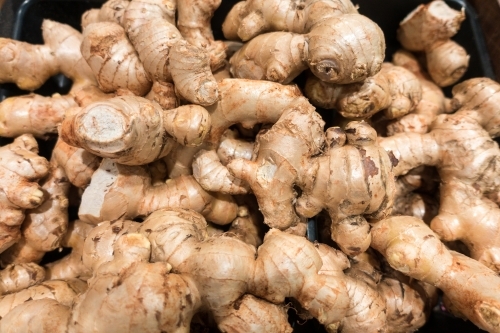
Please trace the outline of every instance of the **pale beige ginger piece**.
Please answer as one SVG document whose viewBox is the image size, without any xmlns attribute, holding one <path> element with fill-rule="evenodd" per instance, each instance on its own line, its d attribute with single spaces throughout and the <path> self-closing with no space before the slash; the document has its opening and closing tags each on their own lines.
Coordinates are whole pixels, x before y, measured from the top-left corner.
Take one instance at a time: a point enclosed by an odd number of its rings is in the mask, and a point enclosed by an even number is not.
<svg viewBox="0 0 500 333">
<path fill-rule="evenodd" d="M 246 41 L 266 32 L 273 31 L 287 31 L 301 33 L 306 29 L 315 24 L 331 17 L 339 16 L 343 14 L 357 14 L 357 8 L 348 0 L 308 0 L 304 1 L 290 0 L 247 0 L 236 3 L 227 16 L 222 26 L 224 35 L 227 39 L 234 40 L 239 39 Z"/>
<path fill-rule="evenodd" d="M 421 85 L 417 77 L 407 69 L 399 66 L 395 66 L 390 63 L 383 63 L 381 69 L 378 73 L 362 82 L 345 85 L 332 84 L 322 81 L 316 77 L 311 75 L 306 82 L 305 93 L 310 99 L 312 104 L 323 108 L 332 109 L 336 109 L 343 117 L 350 118 L 369 118 L 378 112 L 383 111 L 384 116 L 389 119 L 399 118 L 413 111 L 419 103 L 422 97 L 422 90 Z"/>
<path fill-rule="evenodd" d="M 40 182 L 44 198 L 43 202 L 40 206 L 26 211 L 26 216 L 21 228 L 22 239 L 0 254 L 0 261 L 2 265 L 14 263 L 19 263 L 40 262 L 45 254 L 61 247 L 61 241 L 67 231 L 68 221 L 68 210 L 69 202 L 68 197 L 70 184 L 62 168 L 57 165 L 52 158 L 50 165 L 49 175 Z"/>
<path fill-rule="evenodd" d="M 306 173 L 305 168 L 308 162 L 309 158 L 320 153 L 325 141 L 323 129 L 324 122 L 319 114 L 315 112 L 314 108 L 304 97 L 296 99 L 291 105 L 285 108 L 280 117 L 270 129 L 261 132 L 257 138 L 258 152 L 255 160 L 234 159 L 226 166 L 233 175 L 249 184 L 259 204 L 259 208 L 264 216 L 264 221 L 269 227 L 283 230 L 298 225 L 302 219 L 296 213 L 294 206 L 297 196 L 295 186 L 301 187 L 306 181 L 304 177 Z"/>
<path fill-rule="evenodd" d="M 218 82 L 220 99 L 213 105 L 206 108 L 210 112 L 212 125 L 206 140 L 215 149 L 220 142 L 223 134 L 230 126 L 238 123 L 242 124 L 245 128 L 252 128 L 259 123 L 274 123 L 278 120 L 285 109 L 295 104 L 298 97 L 303 96 L 297 86 L 291 85 L 286 86 L 278 83 L 254 80 L 238 79 L 225 79 Z"/>
<path fill-rule="evenodd" d="M 376 131 L 365 122 L 350 122 L 344 130 L 337 127 L 329 128 L 326 132 L 326 148 L 322 155 L 307 159 L 302 167 L 304 171 L 303 179 L 302 194 L 297 200 L 295 207 L 297 213 L 304 217 L 312 217 L 320 213 L 323 209 L 327 210 L 332 221 L 331 226 L 331 236 L 344 253 L 353 256 L 365 251 L 370 246 L 370 227 L 367 220 L 384 218 L 390 214 L 394 198 L 395 186 L 391 159 L 384 149 L 376 143 Z"/>
<path fill-rule="evenodd" d="M 92 154 L 84 149 L 71 146 L 66 143 L 59 137 L 52 152 L 52 159 L 54 159 L 58 166 L 62 168 L 69 182 L 73 185 L 79 188 L 86 188 L 90 182 L 92 175 L 99 166 L 101 158 Z"/>
<path fill-rule="evenodd" d="M 174 25 L 175 17 L 176 2 L 172 0 L 165 1 L 155 0 L 132 0 L 125 11 L 122 24 L 146 71 L 151 81 L 174 82 L 176 88 L 180 95 L 191 103 L 202 105 L 211 105 L 218 99 L 217 83 L 211 72 L 210 65 L 210 57 L 202 48 L 188 43 Z"/>
<path fill-rule="evenodd" d="M 45 44 L 41 45 L 33 45 L 23 42 L 2 38 L 0 40 L 0 83 L 11 82 L 15 83 L 22 89 L 31 91 L 38 88 L 50 77 L 59 73 L 62 73 L 73 81 L 73 85 L 72 90 L 77 90 L 81 87 L 95 82 L 92 72 L 81 55 L 80 48 L 82 37 L 78 31 L 67 25 L 48 20 L 44 20 L 42 27 L 42 32 Z"/>
<path fill-rule="evenodd" d="M 37 181 L 46 176 L 49 171 L 49 163 L 44 157 L 38 156 L 38 145 L 33 136 L 29 134 L 25 134 L 16 138 L 13 143 L 0 147 L 0 247 L 0 253 L 4 251 L 18 241 L 21 238 L 20 227 L 25 217 L 25 210 L 37 207 L 44 201 L 44 193 Z"/>
<path fill-rule="evenodd" d="M 37 332 L 44 333 L 66 333 L 68 320 L 70 319 L 70 307 L 62 304 L 52 299 L 39 299 L 25 302 L 16 307 L 2 318 L 0 322 L 0 331 L 8 333 L 24 332 L 31 333 Z"/>
<path fill-rule="evenodd" d="M 134 48 L 128 39 L 122 26 L 117 23 L 111 22 L 100 22 L 90 24 L 83 29 L 83 40 L 81 46 L 81 52 L 83 57 L 87 62 L 95 76 L 101 90 L 106 93 L 114 92 L 120 88 L 129 90 L 134 94 L 138 96 L 143 96 L 150 91 L 152 84 Z"/>
<path fill-rule="evenodd" d="M 356 14 L 347 14 L 320 21 L 309 30 L 299 34 L 288 32 L 272 32 L 258 36 L 249 41 L 237 52 L 230 59 L 232 76 L 241 78 L 273 81 L 281 83 L 289 83 L 305 69 L 309 68 L 316 77 L 328 83 L 345 84 L 360 82 L 379 72 L 385 55 L 385 41 L 381 29 L 372 21 L 362 15 Z"/>
<path fill-rule="evenodd" d="M 112 260 L 104 263 L 97 267 L 92 278 L 88 282 L 89 288 L 77 298 L 71 310 L 71 319 L 68 323 L 68 332 L 109 332 L 113 331 L 122 332 L 188 332 L 191 319 L 195 312 L 200 306 L 201 300 L 196 287 L 190 280 L 179 274 L 168 274 L 172 267 L 167 263 L 163 262 L 149 263 L 151 249 L 151 245 L 145 236 L 133 232 L 119 237 L 112 247 L 113 255 Z"/>
<path fill-rule="evenodd" d="M 401 22 L 398 31 L 398 39 L 404 48 L 410 51 L 424 51 L 426 54 L 427 67 L 429 74 L 437 85 L 442 87 L 451 85 L 458 81 L 468 68 L 469 58 L 465 49 L 456 43 L 450 40 L 458 31 L 462 22 L 465 20 L 465 12 L 463 8 L 459 11 L 452 9 L 443 1 L 433 1 L 427 4 L 423 4 L 419 6 L 405 17 Z"/>
<path fill-rule="evenodd" d="M 254 159 L 255 147 L 255 143 L 244 139 L 240 138 L 237 131 L 229 129 L 224 132 L 221 141 L 217 150 L 217 155 L 223 165 L 227 165 L 232 159 L 239 158 L 250 160 Z"/>
<path fill-rule="evenodd" d="M 229 171 L 221 162 L 217 154 L 214 150 L 202 150 L 194 156 L 192 167 L 193 169 L 193 176 L 204 190 L 217 192 L 234 195 L 239 194 L 248 194 L 249 186 L 240 179 L 234 177 Z"/>
<path fill-rule="evenodd" d="M 323 244 L 316 244 L 316 249 L 321 258 L 323 264 L 319 272 L 319 274 L 343 280 L 347 287 L 348 299 L 348 303 L 347 310 L 344 317 L 335 325 L 325 327 L 328 332 L 360 332 L 364 331 L 369 332 L 386 332 L 387 328 L 386 307 L 385 300 L 376 289 L 376 281 L 371 280 L 366 276 L 361 279 L 354 273 L 352 268 L 348 269 L 350 265 L 348 260 L 343 253 L 328 246 Z M 348 268 L 345 274 L 342 271 Z"/>
<path fill-rule="evenodd" d="M 190 277 L 199 288 L 204 309 L 209 309 L 214 316 L 217 323 L 224 323 L 227 317 L 233 315 L 235 303 L 247 292 L 276 304 L 282 304 L 285 297 L 295 297 L 322 321 L 335 320 L 343 317 L 343 306 L 347 292 L 344 285 L 336 279 L 331 279 L 317 275 L 321 261 L 312 243 L 308 242 L 304 237 L 294 236 L 274 230 L 275 238 L 266 236 L 269 240 L 259 247 L 259 252 L 256 260 L 255 248 L 233 237 L 226 236 L 207 238 L 205 221 L 200 215 L 190 211 L 178 209 L 160 210 L 153 213 L 142 223 L 139 231 L 148 237 L 152 245 L 151 261 L 165 261 L 170 263 L 174 269 L 182 274 Z M 207 263 L 218 262 L 224 260 L 224 267 Z M 303 260 L 301 264 L 294 264 L 297 259 Z M 282 323 L 280 327 L 288 327 L 288 323 Z M 268 321 L 268 318 L 257 318 L 261 321 Z M 268 267 L 273 272 L 265 271 Z M 224 293 L 219 292 L 224 287 Z M 324 316 L 323 311 L 327 312 Z"/>
<path fill-rule="evenodd" d="M 152 86 L 150 92 L 144 97 L 147 99 L 155 102 L 159 104 L 164 110 L 168 110 L 176 108 L 180 106 L 178 98 L 175 92 L 175 88 L 172 83 L 155 81 Z"/>
<path fill-rule="evenodd" d="M 76 220 L 69 223 L 67 232 L 61 242 L 61 246 L 67 248 L 71 248 L 71 253 L 61 259 L 58 260 L 45 265 L 46 280 L 65 280 L 75 278 L 86 280 L 92 276 L 92 272 L 91 268 L 84 265 L 83 258 L 84 243 L 88 235 L 94 226 L 79 220 Z"/>
<path fill-rule="evenodd" d="M 227 45 L 222 41 L 215 41 L 211 28 L 211 20 L 215 12 L 220 5 L 222 0 L 208 0 L 204 1 L 190 0 L 177 1 L 177 27 L 182 35 L 189 43 L 207 51 L 210 57 L 210 66 L 213 72 L 223 66 L 226 58 L 225 50 Z"/>
<path fill-rule="evenodd" d="M 189 176 L 193 174 L 192 168 L 192 164 L 194 159 L 195 154 L 204 148 L 204 144 L 200 146 L 196 147 L 191 147 L 185 146 L 179 143 L 175 143 L 175 145 L 167 156 L 163 158 L 167 166 L 167 170 L 168 178 L 173 179 L 178 177 L 182 175 Z"/>
<path fill-rule="evenodd" d="M 52 299 L 65 306 L 72 306 L 77 295 L 87 289 L 87 283 L 78 279 L 70 279 L 68 280 L 55 280 L 45 281 L 17 292 L 1 296 L 0 299 L 0 315 L 2 319 L 0 323 L 3 323 L 4 316 L 21 304 L 26 303 L 32 300 L 48 299 Z"/>
<path fill-rule="evenodd" d="M 414 55 L 405 50 L 398 50 L 393 56 L 392 62 L 397 66 L 403 67 L 412 72 L 417 77 L 420 82 L 422 90 L 422 98 L 414 110 L 409 114 L 389 124 L 387 128 L 387 135 L 390 136 L 397 133 L 408 132 L 425 133 L 429 131 L 429 127 L 438 115 L 444 113 L 449 113 L 453 111 L 450 99 L 446 98 L 441 88 L 434 83 L 429 76 L 423 69 Z"/>
<path fill-rule="evenodd" d="M 282 305 L 277 305 L 258 298 L 252 295 L 246 294 L 240 299 L 236 301 L 232 309 L 229 310 L 225 318 L 221 319 L 218 324 L 219 329 L 224 332 L 273 332 L 292 333 L 293 329 L 288 322 L 287 307 Z"/>
<path fill-rule="evenodd" d="M 422 221 L 413 217 L 400 216 L 387 218 L 373 225 L 372 232 L 372 247 L 381 253 L 393 268 L 413 278 L 433 285 L 442 290 L 453 306 L 454 313 L 468 319 L 480 328 L 492 332 L 500 332 L 500 279 L 496 273 L 479 262 L 456 252 L 448 250 L 433 231 Z"/>
<path fill-rule="evenodd" d="M 100 22 L 114 22 L 122 25 L 123 16 L 126 8 L 130 2 L 129 0 L 108 0 L 102 4 L 101 8 L 97 9 L 91 9 L 85 12 L 82 16 L 81 23 L 82 29 L 84 29 L 90 24 Z"/>
<path fill-rule="evenodd" d="M 379 138 L 380 145 L 386 149 L 395 161 L 394 175 L 401 175 L 420 165 L 436 166 L 441 180 L 439 213 L 431 222 L 431 228 L 445 241 L 460 240 L 469 248 L 471 256 L 498 272 L 500 265 L 500 225 L 497 221 L 500 214 L 500 210 L 494 201 L 500 190 L 500 186 L 498 174 L 500 158 L 498 144 L 489 137 L 498 135 L 498 120 L 493 107 L 496 94 L 486 97 L 471 93 L 480 102 L 477 108 L 467 110 L 475 103 L 468 104 L 468 97 L 457 92 L 459 99 L 463 99 L 464 107 L 452 115 L 439 115 L 433 124 L 431 132 L 422 135 L 414 133 L 402 133 L 388 138 Z M 488 80 L 475 79 L 464 82 L 459 91 L 479 91 L 493 89 L 499 84 Z M 483 126 L 489 129 L 484 131 Z M 474 228 L 474 233 L 469 232 Z"/>
<path fill-rule="evenodd" d="M 175 141 L 188 146 L 200 146 L 210 129 L 210 115 L 203 107 L 196 105 L 186 105 L 170 110 L 164 110 L 156 103 L 137 96 L 121 96 L 88 105 L 75 114 L 67 115 L 61 126 L 60 135 L 65 142 L 73 146 L 80 147 L 98 156 L 111 158 L 118 163 L 130 165 L 144 165 L 167 155 L 173 147 Z"/>
<path fill-rule="evenodd" d="M 237 215 L 237 206 L 231 196 L 216 193 L 212 194 L 205 191 L 192 176 L 181 176 L 168 180 L 163 184 L 155 186 L 151 185 L 151 177 L 146 167 L 140 166 L 127 166 L 118 164 L 108 159 L 104 159 L 100 167 L 93 175 L 91 183 L 83 194 L 79 212 L 80 220 L 95 224 L 104 221 L 115 221 L 119 219 L 130 219 L 140 216 L 146 216 L 158 209 L 170 207 L 179 207 L 187 209 L 192 209 L 202 214 L 210 221 L 220 225 L 229 224 Z"/>
<path fill-rule="evenodd" d="M 48 134 L 57 134 L 57 126 L 62 122 L 66 109 L 78 106 L 72 96 L 55 94 L 50 97 L 46 97 L 34 94 L 30 94 L 25 96 L 11 97 L 6 99 L 0 103 L 0 136 L 5 137 L 15 137 L 24 134 L 30 134 L 40 138 L 48 138 Z"/>
<path fill-rule="evenodd" d="M 18 264 L 13 264 L 9 265 L 0 271 L 0 295 L 9 294 L 17 292 L 42 282 L 45 278 L 45 272 L 43 268 L 34 263 L 22 263 Z"/>
</svg>

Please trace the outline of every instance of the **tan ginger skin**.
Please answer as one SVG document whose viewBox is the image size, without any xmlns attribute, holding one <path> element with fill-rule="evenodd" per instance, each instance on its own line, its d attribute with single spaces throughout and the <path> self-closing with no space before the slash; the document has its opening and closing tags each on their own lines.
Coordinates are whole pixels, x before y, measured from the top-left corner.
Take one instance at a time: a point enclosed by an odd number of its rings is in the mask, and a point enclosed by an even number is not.
<svg viewBox="0 0 500 333">
<path fill-rule="evenodd" d="M 464 8 L 460 11 L 453 10 L 443 1 L 433 1 L 428 4 L 419 6 L 413 11 L 401 22 L 398 31 L 398 39 L 404 48 L 410 51 L 424 51 L 426 55 L 427 69 L 432 79 L 438 86 L 443 87 L 451 85 L 458 81 L 468 68 L 469 58 L 464 48 L 449 39 L 456 34 L 465 18 Z"/>
<path fill-rule="evenodd" d="M 383 110 L 384 116 L 390 119 L 399 118 L 413 111 L 419 103 L 422 97 L 422 89 L 419 81 L 415 75 L 405 68 L 393 65 L 389 63 L 384 63 L 381 68 L 380 72 L 362 82 L 345 85 L 337 85 L 324 82 L 314 76 L 310 76 L 306 82 L 305 93 L 313 105 L 328 109 L 336 109 L 343 117 L 350 118 L 369 118 L 378 112 Z"/>
<path fill-rule="evenodd" d="M 174 179 L 167 180 L 164 184 L 153 186 L 151 182 L 151 177 L 146 167 L 142 166 L 127 166 L 118 164 L 108 159 L 104 159 L 98 170 L 93 174 L 91 184 L 86 189 L 82 197 L 79 214 L 81 220 L 95 224 L 104 221 L 114 221 L 118 219 L 130 219 L 140 216 L 146 216 L 158 209 L 170 207 L 179 207 L 187 209 L 192 209 L 203 214 L 210 221 L 222 225 L 229 224 L 237 215 L 237 206 L 231 196 L 215 193 L 205 192 L 192 176 L 180 176 Z"/>
<path fill-rule="evenodd" d="M 43 157 L 38 156 L 38 144 L 32 135 L 26 134 L 15 139 L 13 143 L 0 147 L 0 179 L 2 179 L 0 186 L 0 253 L 4 251 L 15 243 L 20 239 L 21 235 L 19 228 L 25 217 L 25 210 L 35 208 L 42 204 L 44 197 L 44 193 L 37 181 L 46 176 L 49 171 L 49 162 Z"/>
<path fill-rule="evenodd" d="M 74 114 L 67 116 L 62 123 L 60 133 L 62 139 L 70 145 L 80 147 L 98 156 L 111 158 L 119 163 L 130 165 L 141 165 L 149 163 L 168 154 L 176 141 L 188 146 L 197 146 L 202 144 L 203 140 L 210 130 L 210 115 L 203 107 L 196 105 L 186 105 L 170 110 L 164 110 L 156 103 L 137 96 L 122 96 L 91 104 Z"/>
<path fill-rule="evenodd" d="M 202 1 L 196 0 L 185 0 L 181 1 L 177 1 L 177 27 L 182 35 L 189 43 L 207 51 L 210 57 L 210 66 L 213 72 L 224 66 L 226 57 L 226 44 L 222 41 L 215 41 L 211 29 L 211 20 L 215 12 L 220 5 L 222 0 L 206 0 Z"/>
<path fill-rule="evenodd" d="M 49 175 L 41 181 L 41 188 L 43 193 L 44 199 L 43 203 L 38 207 L 26 211 L 26 216 L 21 227 L 22 239 L 4 252 L 0 254 L 0 260 L 3 265 L 13 263 L 17 263 L 40 262 L 46 252 L 60 248 L 62 239 L 66 233 L 68 224 L 68 210 L 69 202 L 68 197 L 70 184 L 63 170 L 51 159 Z"/>
<path fill-rule="evenodd" d="M 452 112 L 451 99 L 445 98 L 444 94 L 440 87 L 435 84 L 431 79 L 428 74 L 424 72 L 416 57 L 409 52 L 404 50 L 398 50 L 393 56 L 392 61 L 394 65 L 403 67 L 412 72 L 418 79 L 421 85 L 422 91 L 422 98 L 414 110 L 409 114 L 389 124 L 387 130 L 388 136 L 403 132 L 411 132 L 424 133 L 428 132 L 429 127 L 439 114 Z"/>
<path fill-rule="evenodd" d="M 390 214 L 394 198 L 394 192 L 395 186 L 391 160 L 384 150 L 376 144 L 376 131 L 366 123 L 362 122 L 350 122 L 343 131 L 339 128 L 331 128 L 326 131 L 327 147 L 322 155 L 309 159 L 302 167 L 306 174 L 302 176 L 303 181 L 302 194 L 297 200 L 295 207 L 298 214 L 305 217 L 312 217 L 320 213 L 322 209 L 326 209 L 332 221 L 331 228 L 331 237 L 346 254 L 353 256 L 365 251 L 370 245 L 370 227 L 366 219 L 378 219 L 383 218 Z"/>
<path fill-rule="evenodd" d="M 268 80 L 288 84 L 304 70 L 309 68 L 316 77 L 323 81 L 331 83 L 344 84 L 362 81 L 375 74 L 379 71 L 385 55 L 385 41 L 382 32 L 378 26 L 366 17 L 358 14 L 348 14 L 320 21 L 309 30 L 297 33 L 287 32 L 273 32 L 257 36 L 248 42 L 230 58 L 232 76 L 250 79 Z M 360 50 L 370 50 L 365 52 Z"/>
<path fill-rule="evenodd" d="M 492 80 L 483 78 L 467 80 L 453 88 L 454 97 L 452 104 L 462 106 L 455 114 L 438 116 L 428 134 L 403 133 L 387 138 L 379 138 L 379 144 L 388 151 L 395 163 L 394 171 L 395 175 L 401 175 L 420 165 L 436 166 L 441 180 L 439 213 L 431 222 L 431 227 L 444 241 L 461 240 L 470 249 L 471 257 L 497 271 L 500 269 L 500 225 L 497 221 L 500 214 L 500 210 L 496 204 L 500 187 L 498 180 L 498 167 L 500 152 L 497 144 L 491 139 L 500 133 L 499 119 L 497 109 L 500 85 Z"/>
<path fill-rule="evenodd" d="M 45 272 L 43 268 L 34 263 L 23 263 L 21 264 L 11 264 L 4 268 L 0 273 L 0 295 L 15 293 L 40 283 L 45 279 Z"/>
<path fill-rule="evenodd" d="M 119 24 L 111 22 L 101 22 L 91 24 L 85 27 L 83 31 L 83 40 L 81 46 L 81 51 L 82 55 L 87 62 L 95 76 L 101 90 L 106 93 L 114 92 L 120 88 L 129 90 L 134 94 L 138 96 L 144 96 L 151 88 L 152 84 L 133 46 L 129 41 L 123 28 Z"/>
<path fill-rule="evenodd" d="M 454 314 L 467 318 L 480 328 L 490 332 L 500 332 L 500 279 L 496 273 L 479 262 L 454 251 L 449 251 L 439 239 L 437 235 L 422 221 L 413 217 L 400 216 L 387 218 L 375 224 L 372 229 L 372 247 L 384 255 L 391 267 L 411 277 L 433 285 L 442 290 L 447 298 L 451 302 Z"/>
<path fill-rule="evenodd" d="M 210 59 L 203 49 L 188 43 L 174 25 L 176 2 L 172 0 L 165 1 L 153 0 L 132 0 L 125 10 L 122 24 L 146 71 L 150 80 L 164 82 L 174 82 L 176 88 L 180 95 L 190 102 L 201 105 L 211 105 L 218 99 L 217 84 L 210 70 Z"/>
</svg>

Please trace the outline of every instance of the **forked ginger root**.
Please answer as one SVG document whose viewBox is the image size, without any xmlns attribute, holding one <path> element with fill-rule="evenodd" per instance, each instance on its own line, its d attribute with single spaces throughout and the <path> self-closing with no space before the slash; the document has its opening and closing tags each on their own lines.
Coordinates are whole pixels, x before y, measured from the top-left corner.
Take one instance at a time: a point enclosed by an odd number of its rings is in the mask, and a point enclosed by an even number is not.
<svg viewBox="0 0 500 333">
<path fill-rule="evenodd" d="M 460 25 L 465 18 L 464 8 L 460 11 L 453 10 L 443 1 L 432 1 L 425 5 L 420 5 L 405 18 L 400 24 L 398 32 L 398 39 L 406 50 L 415 51 L 424 51 L 426 54 L 427 69 L 434 82 L 441 87 L 448 86 L 458 81 L 468 68 L 469 58 L 464 48 L 449 39 L 456 34 L 459 29 Z"/>
<path fill-rule="evenodd" d="M 438 236 L 422 221 L 416 218 L 400 216 L 401 217 L 391 217 L 375 224 L 372 230 L 372 247 L 381 252 L 393 268 L 411 277 L 431 284 L 441 289 L 453 305 L 453 310 L 457 315 L 465 317 L 481 328 L 491 332 L 500 332 L 500 279 L 496 273 L 477 261 L 456 252 L 448 250 L 439 240 Z"/>
<path fill-rule="evenodd" d="M 422 91 L 421 86 L 416 76 L 403 67 L 395 66 L 389 63 L 384 63 L 381 68 L 380 72 L 362 82 L 345 85 L 337 85 L 324 82 L 314 76 L 310 76 L 306 82 L 305 93 L 313 104 L 323 108 L 332 109 L 336 109 L 343 117 L 350 118 L 369 118 L 379 111 L 383 110 L 385 117 L 392 119 L 401 117 L 414 110 L 419 103 L 422 97 Z"/>
</svg>

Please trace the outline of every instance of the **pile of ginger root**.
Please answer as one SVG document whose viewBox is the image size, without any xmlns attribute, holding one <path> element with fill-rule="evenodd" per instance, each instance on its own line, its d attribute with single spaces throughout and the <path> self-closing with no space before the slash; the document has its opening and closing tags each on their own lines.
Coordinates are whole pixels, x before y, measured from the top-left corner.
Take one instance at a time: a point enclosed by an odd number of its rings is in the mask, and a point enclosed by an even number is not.
<svg viewBox="0 0 500 333">
<path fill-rule="evenodd" d="M 0 279 L 0 333 L 203 332 L 295 332 L 300 324 L 331 333 L 407 333 L 422 328 L 436 308 L 468 321 L 487 332 L 500 332 L 500 148 L 495 140 L 500 134 L 500 84 L 488 78 L 461 79 L 470 61 L 465 49 L 452 40 L 465 18 L 464 10 L 455 10 L 438 0 L 419 6 L 402 20 L 397 35 L 403 49 L 386 56 L 383 31 L 348 0 L 248 0 L 235 3 L 221 24 L 224 40 L 215 40 L 210 24 L 222 0 L 111 0 L 82 14 L 81 31 L 48 19 L 41 25 L 44 44 L 36 45 L 0 37 L 0 83 L 13 83 L 29 93 L 0 101 Z M 57 73 L 73 81 L 67 94 L 39 95 L 36 90 Z M 452 87 L 452 96 L 446 96 L 441 87 Z"/>
</svg>

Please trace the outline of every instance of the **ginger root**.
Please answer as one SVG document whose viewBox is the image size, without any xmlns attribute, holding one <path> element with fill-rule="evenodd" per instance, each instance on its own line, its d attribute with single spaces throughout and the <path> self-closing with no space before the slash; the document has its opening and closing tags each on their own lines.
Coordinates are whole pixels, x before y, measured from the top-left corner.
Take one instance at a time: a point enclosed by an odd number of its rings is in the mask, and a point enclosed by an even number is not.
<svg viewBox="0 0 500 333">
<path fill-rule="evenodd" d="M 331 109 L 334 108 L 344 117 L 349 118 L 369 118 L 379 111 L 383 110 L 385 117 L 390 119 L 399 118 L 413 111 L 420 101 L 422 97 L 422 91 L 420 83 L 415 75 L 403 67 L 395 66 L 389 63 L 384 63 L 381 68 L 380 72 L 362 82 L 345 85 L 337 85 L 324 82 L 314 76 L 310 76 L 306 82 L 305 93 L 311 100 L 313 104 L 323 108 Z"/>
<path fill-rule="evenodd" d="M 444 1 L 438 1 L 433 1 L 428 4 L 419 6 L 406 17 L 400 24 L 398 32 L 398 39 L 405 48 L 410 51 L 424 51 L 426 54 L 427 69 L 434 82 L 441 87 L 452 85 L 459 80 L 468 68 L 469 58 L 464 48 L 449 39 L 456 34 L 459 29 L 460 25 L 465 18 L 465 12 L 463 8 L 461 11 L 452 10 Z"/>
</svg>

